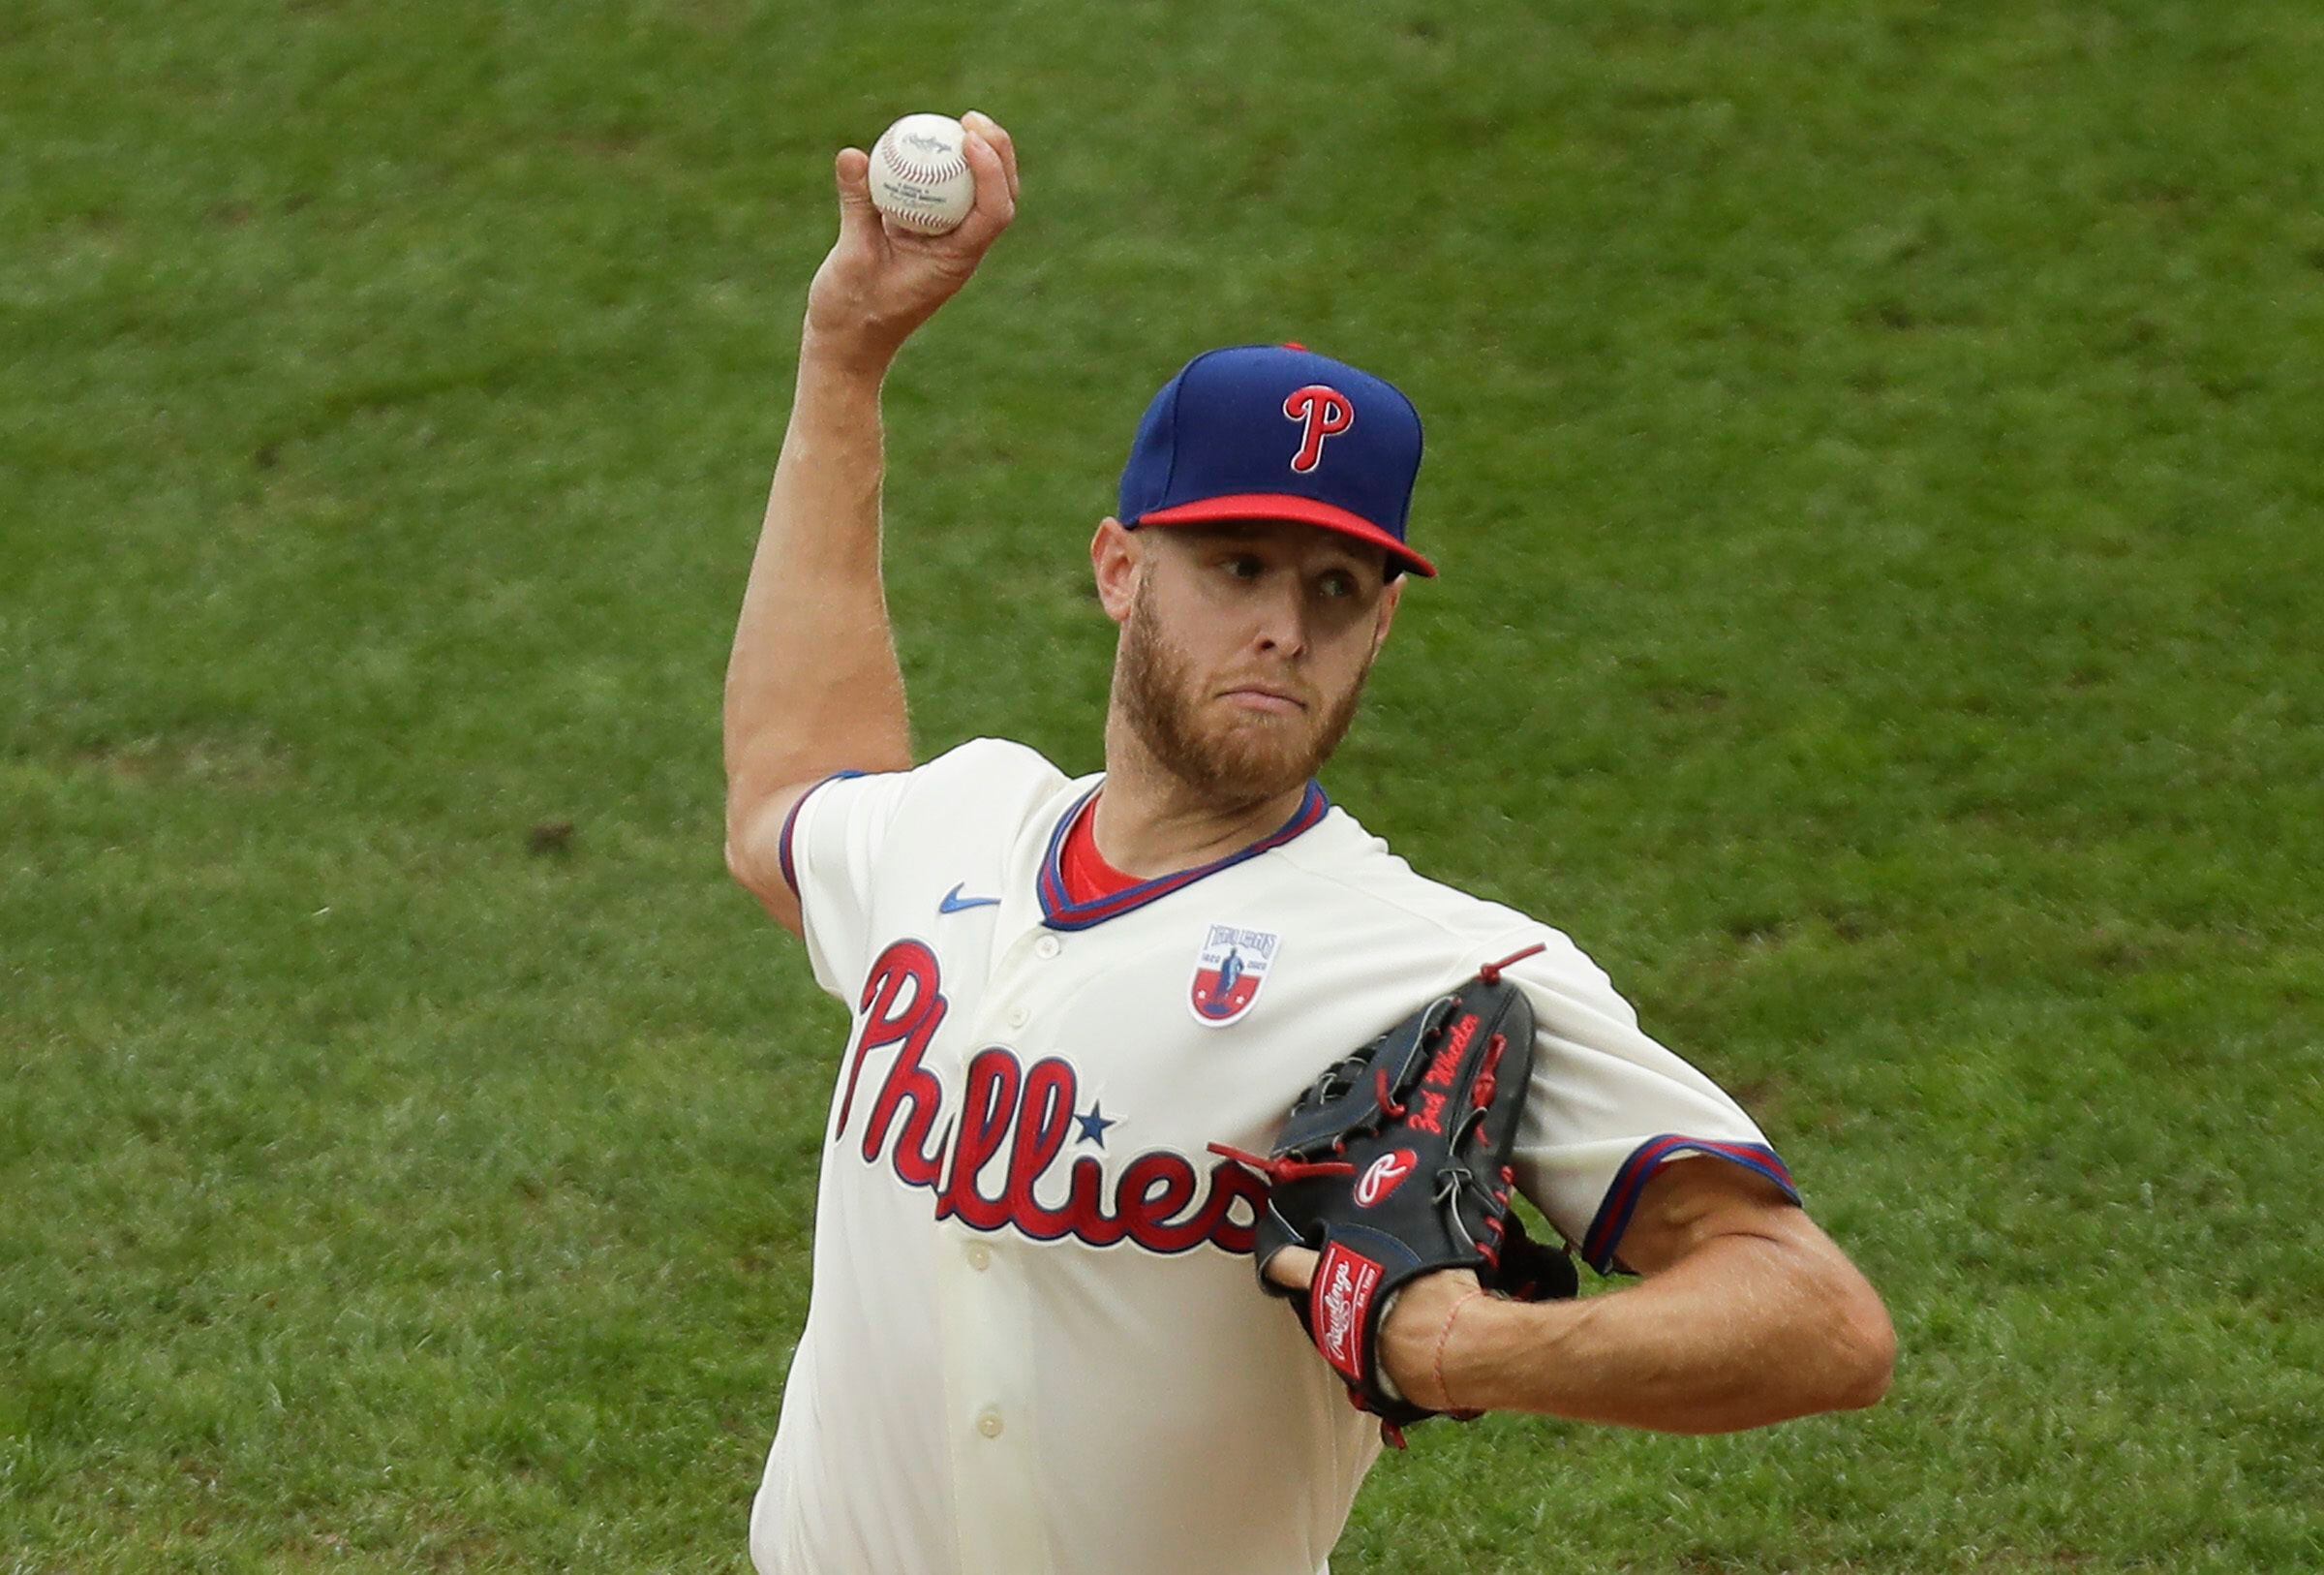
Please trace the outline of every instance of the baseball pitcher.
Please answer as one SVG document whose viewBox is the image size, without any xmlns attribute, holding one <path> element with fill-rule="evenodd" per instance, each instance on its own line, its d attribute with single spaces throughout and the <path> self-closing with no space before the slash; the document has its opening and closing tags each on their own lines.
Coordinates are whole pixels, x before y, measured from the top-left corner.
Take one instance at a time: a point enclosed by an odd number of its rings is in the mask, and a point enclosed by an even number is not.
<svg viewBox="0 0 2324 1575">
<path fill-rule="evenodd" d="M 1383 1443 L 1426 1417 L 1505 1409 L 1617 1426 L 1708 1434 L 1875 1403 L 1888 1386 L 1894 1340 L 1880 1297 L 1799 1207 L 1788 1170 L 1736 1101 L 1647 1034 L 1603 972 L 1560 931 L 1416 873 L 1318 786 L 1411 586 L 1435 572 L 1409 531 L 1422 425 L 1390 382 L 1295 345 L 1212 349 L 1167 380 L 1131 439 L 1116 504 L 1088 540 L 1096 593 L 1117 639 L 1101 774 L 1073 779 L 1022 743 L 983 738 L 924 761 L 914 756 L 881 582 L 881 386 L 900 346 L 975 272 L 1020 200 L 1016 149 L 999 124 L 967 115 L 975 206 L 958 230 L 931 237 L 883 220 L 869 200 L 863 152 L 837 156 L 840 237 L 810 285 L 793 404 L 739 622 L 724 695 L 728 862 L 851 1012 L 821 1152 L 810 1308 L 749 1525 L 761 1575 L 1319 1575 Z M 1510 1208 L 1521 1193 L 1562 1240 L 1527 1241 Z M 1575 1256 L 1623 1287 L 1574 1299 Z"/>
</svg>

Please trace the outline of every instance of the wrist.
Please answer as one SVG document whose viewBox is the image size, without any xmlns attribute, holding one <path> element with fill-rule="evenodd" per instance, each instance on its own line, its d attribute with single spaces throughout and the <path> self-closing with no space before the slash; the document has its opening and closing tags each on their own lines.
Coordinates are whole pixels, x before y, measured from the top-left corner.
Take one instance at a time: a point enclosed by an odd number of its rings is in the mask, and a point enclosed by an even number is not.
<svg viewBox="0 0 2324 1575">
<path fill-rule="evenodd" d="M 803 326 L 799 355 L 801 379 L 811 377 L 841 380 L 876 387 L 881 385 L 900 348 L 865 330 L 849 330 L 819 326 L 811 319 Z"/>
<path fill-rule="evenodd" d="M 1407 1283 L 1390 1296 L 1382 1312 L 1377 1367 L 1383 1389 L 1392 1397 L 1437 1412 L 1455 1408 L 1444 1391 L 1454 1355 L 1469 1336 L 1469 1320 L 1491 1300 L 1469 1274 L 1432 1274 Z M 1459 1405 L 1465 1408 L 1477 1403 L 1459 1395 Z M 1458 1396 L 1458 1378 L 1453 1378 L 1454 1392 Z"/>
<path fill-rule="evenodd" d="M 1481 1286 L 1474 1286 L 1464 1291 L 1449 1308 L 1435 1341 L 1431 1355 L 1432 1405 L 1447 1412 L 1474 1414 L 1486 1408 L 1479 1404 L 1463 1405 L 1454 1398 L 1453 1385 L 1447 1369 L 1448 1351 L 1454 1338 L 1454 1331 L 1463 1313 L 1481 1299 L 1489 1299 L 1488 1293 Z"/>
</svg>

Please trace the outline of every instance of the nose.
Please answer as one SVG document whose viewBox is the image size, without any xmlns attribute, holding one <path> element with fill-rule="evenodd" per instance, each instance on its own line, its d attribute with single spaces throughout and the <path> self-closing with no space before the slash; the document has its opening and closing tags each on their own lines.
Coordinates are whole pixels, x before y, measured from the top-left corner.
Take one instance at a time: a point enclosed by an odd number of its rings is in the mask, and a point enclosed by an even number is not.
<svg viewBox="0 0 2324 1575">
<path fill-rule="evenodd" d="M 1307 607 L 1296 575 L 1274 576 L 1269 593 L 1260 597 L 1255 641 L 1259 653 L 1293 660 L 1305 653 L 1308 646 Z"/>
</svg>

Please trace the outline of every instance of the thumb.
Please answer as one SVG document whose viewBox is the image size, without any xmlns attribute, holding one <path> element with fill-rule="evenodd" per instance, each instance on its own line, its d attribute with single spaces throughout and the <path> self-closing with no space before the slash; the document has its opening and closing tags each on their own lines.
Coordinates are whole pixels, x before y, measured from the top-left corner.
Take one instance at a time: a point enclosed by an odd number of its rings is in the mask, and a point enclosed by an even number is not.
<svg viewBox="0 0 2324 1575">
<path fill-rule="evenodd" d="M 872 202 L 869 187 L 869 155 L 860 149 L 846 146 L 836 155 L 834 170 L 840 211 L 841 243 L 875 244 L 883 234 L 878 213 Z"/>
</svg>

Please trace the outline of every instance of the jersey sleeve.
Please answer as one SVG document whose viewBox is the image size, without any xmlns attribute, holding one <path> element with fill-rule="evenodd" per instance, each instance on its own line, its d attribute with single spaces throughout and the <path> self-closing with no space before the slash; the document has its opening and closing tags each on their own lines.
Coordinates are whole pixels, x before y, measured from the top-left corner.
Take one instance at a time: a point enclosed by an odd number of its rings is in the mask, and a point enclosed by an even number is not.
<svg viewBox="0 0 2324 1575">
<path fill-rule="evenodd" d="M 1709 1078 L 1640 1030 L 1635 1011 L 1598 966 L 1562 935 L 1550 934 L 1545 951 L 1510 968 L 1508 976 L 1523 985 L 1536 1015 L 1536 1046 L 1530 1092 L 1514 1158 L 1519 1187 L 1600 1274 L 1619 1268 L 1619 1246 L 1644 1185 L 1661 1166 L 1676 1158 L 1703 1155 L 1742 1166 L 1767 1178 L 1796 1202 L 1792 1178 L 1749 1115 Z"/>
<path fill-rule="evenodd" d="M 1063 782 L 1063 775 L 1037 752 L 1002 739 L 971 740 L 907 773 L 841 773 L 811 787 L 793 807 L 780 832 L 781 874 L 801 902 L 803 935 L 817 984 L 852 1006 L 869 966 L 881 891 L 896 880 L 891 855 L 932 818 L 956 828 L 1005 802 L 1012 807 Z"/>
<path fill-rule="evenodd" d="M 817 783 L 794 805 L 781 830 L 780 860 L 783 877 L 800 899 L 803 935 L 815 979 L 822 988 L 844 999 L 865 972 L 868 923 L 876 871 L 889 829 L 910 786 L 912 773 L 865 774 L 845 771 Z"/>
</svg>

